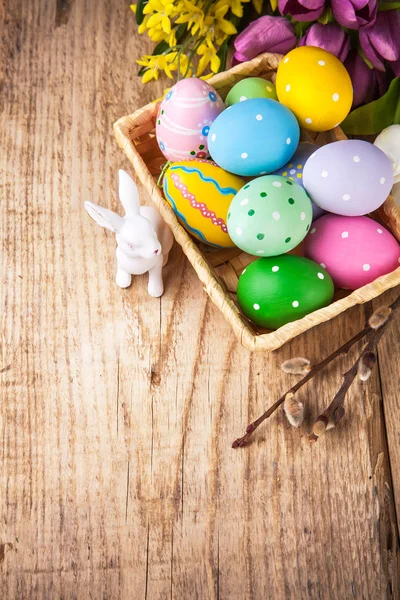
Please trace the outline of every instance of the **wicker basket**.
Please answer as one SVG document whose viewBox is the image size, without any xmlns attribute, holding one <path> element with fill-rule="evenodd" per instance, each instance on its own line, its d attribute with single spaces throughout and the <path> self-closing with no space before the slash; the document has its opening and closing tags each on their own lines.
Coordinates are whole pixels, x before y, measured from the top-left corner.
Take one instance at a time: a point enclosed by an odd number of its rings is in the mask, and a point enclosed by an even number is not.
<svg viewBox="0 0 400 600">
<path fill-rule="evenodd" d="M 176 240 L 180 244 L 203 284 L 205 290 L 230 324 L 243 346 L 253 351 L 271 351 L 278 348 L 289 340 L 320 323 L 331 319 L 356 304 L 368 301 L 378 296 L 386 290 L 400 284 L 400 267 L 391 273 L 380 277 L 371 283 L 351 293 L 340 290 L 335 294 L 334 301 L 328 306 L 318 310 L 297 321 L 290 323 L 270 333 L 251 324 L 241 312 L 237 304 L 235 294 L 238 278 L 244 267 L 255 258 L 248 255 L 237 248 L 223 249 L 213 249 L 194 240 L 179 223 L 172 209 L 163 196 L 162 190 L 156 185 L 162 165 L 166 162 L 159 149 L 155 136 L 155 121 L 158 104 L 153 102 L 132 114 L 119 119 L 114 126 L 115 135 L 119 144 L 126 154 L 159 211 L 172 230 Z M 274 81 L 276 69 L 282 57 L 275 54 L 264 54 L 249 62 L 241 64 L 226 72 L 216 75 L 209 81 L 224 99 L 233 85 L 247 76 L 258 76 Z M 400 235 L 400 209 L 390 195 L 374 217 L 378 219 L 399 239 Z M 302 139 L 323 144 L 347 138 L 338 126 L 333 130 L 312 136 L 309 132 L 302 132 Z M 294 253 L 302 253 L 297 248 Z"/>
</svg>

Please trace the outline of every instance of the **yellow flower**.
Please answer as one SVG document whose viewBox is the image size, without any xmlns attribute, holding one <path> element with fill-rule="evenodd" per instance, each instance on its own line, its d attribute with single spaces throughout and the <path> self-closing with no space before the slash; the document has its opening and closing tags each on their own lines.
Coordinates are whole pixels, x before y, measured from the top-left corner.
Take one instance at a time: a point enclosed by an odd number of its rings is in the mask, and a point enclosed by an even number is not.
<svg viewBox="0 0 400 600">
<path fill-rule="evenodd" d="M 198 66 L 197 71 L 197 75 L 201 75 L 210 63 L 212 73 L 217 73 L 220 65 L 220 59 L 217 54 L 217 52 L 212 42 L 206 39 L 206 42 L 200 45 L 196 53 L 201 56 Z"/>
<path fill-rule="evenodd" d="M 135 4 L 131 4 L 130 7 L 131 10 L 136 14 L 137 9 L 137 5 Z"/>
<path fill-rule="evenodd" d="M 195 4 L 189 0 L 183 0 L 182 5 L 182 14 L 174 21 L 178 24 L 187 23 L 188 27 L 193 35 L 202 30 L 204 22 L 204 12 Z"/>
<path fill-rule="evenodd" d="M 155 29 L 158 31 L 162 31 L 168 35 L 171 33 L 171 20 L 181 13 L 181 2 L 175 3 L 174 0 L 150 0 L 144 7 L 143 12 L 148 18 L 147 24 L 149 29 Z M 153 33 L 153 37 L 149 35 L 153 40 L 155 34 L 158 39 L 164 39 L 159 37 L 159 33 L 157 34 Z"/>
<path fill-rule="evenodd" d="M 173 29 L 172 29 L 168 37 L 167 41 L 170 48 L 173 48 L 177 43 L 175 32 Z"/>
<path fill-rule="evenodd" d="M 237 30 L 235 26 L 229 21 L 223 18 L 217 18 L 216 21 L 216 29 L 220 29 L 224 34 L 229 35 L 233 35 L 237 33 Z"/>
<path fill-rule="evenodd" d="M 173 0 L 149 0 L 144 7 L 143 12 L 145 14 L 149 14 L 153 12 L 162 12 L 167 9 L 172 10 L 174 2 Z"/>
<path fill-rule="evenodd" d="M 157 27 L 158 28 L 154 28 L 148 29 L 148 35 L 151 40 L 157 42 L 164 40 L 167 36 L 167 34 L 161 29 Z"/>
<path fill-rule="evenodd" d="M 147 69 L 144 73 L 142 78 L 142 82 L 145 83 L 153 79 L 157 80 L 159 76 L 159 71 L 164 71 L 167 76 L 171 79 L 173 78 L 171 71 L 173 69 L 177 69 L 176 65 L 172 64 L 174 60 L 174 56 L 177 53 L 171 53 L 164 55 L 144 55 L 142 59 L 135 61 L 142 66 L 147 67 Z"/>
<path fill-rule="evenodd" d="M 173 7 L 171 3 L 165 7 L 165 9 L 159 12 L 154 12 L 150 17 L 148 23 L 149 28 L 153 28 L 159 26 L 160 26 L 165 33 L 169 34 L 171 30 L 171 26 L 170 17 L 173 11 Z"/>
<path fill-rule="evenodd" d="M 211 79 L 214 75 L 214 73 L 209 73 L 205 75 L 203 75 L 199 78 L 203 80 L 207 80 Z"/>
<path fill-rule="evenodd" d="M 216 16 L 219 18 L 223 18 L 229 10 L 235 15 L 241 18 L 243 15 L 243 8 L 242 4 L 251 1 L 249 0 L 218 0 L 214 8 Z"/>
<path fill-rule="evenodd" d="M 138 33 L 141 34 L 145 33 L 147 29 L 147 25 L 149 18 L 150 17 L 146 15 L 141 23 L 138 28 Z"/>
<path fill-rule="evenodd" d="M 203 29 L 201 33 L 206 36 L 206 40 L 215 41 L 217 45 L 221 45 L 230 35 L 237 33 L 235 26 L 229 21 L 223 18 L 216 15 L 210 15 L 205 18 Z"/>
<path fill-rule="evenodd" d="M 252 2 L 258 14 L 260 14 L 262 10 L 263 0 L 252 0 Z"/>
<path fill-rule="evenodd" d="M 193 72 L 193 66 L 190 62 L 189 64 L 189 59 L 187 55 L 183 53 L 179 54 L 179 68 L 181 76 L 181 77 L 185 76 L 188 77 L 192 76 Z"/>
</svg>

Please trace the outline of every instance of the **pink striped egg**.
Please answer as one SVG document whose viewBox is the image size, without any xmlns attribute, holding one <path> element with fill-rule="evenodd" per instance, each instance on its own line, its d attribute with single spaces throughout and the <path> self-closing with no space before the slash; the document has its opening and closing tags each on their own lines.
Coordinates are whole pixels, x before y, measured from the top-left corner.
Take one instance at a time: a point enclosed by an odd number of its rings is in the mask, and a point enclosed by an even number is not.
<svg viewBox="0 0 400 600">
<path fill-rule="evenodd" d="M 377 222 L 365 216 L 352 217 L 330 214 L 320 218 L 313 223 L 311 230 L 305 240 L 304 249 L 305 256 L 318 263 L 325 268 L 332 278 L 336 287 L 353 290 L 363 286 L 373 281 L 380 276 L 391 272 L 399 266 L 400 249 L 399 244 L 392 234 Z"/>
<path fill-rule="evenodd" d="M 201 159 L 209 159 L 208 146 L 208 134 L 212 123 L 224 108 L 223 102 L 215 90 L 206 82 L 197 78 L 188 78 L 180 81 L 172 87 L 160 104 L 156 122 L 156 138 L 162 153 L 170 161 L 179 161 L 196 158 Z"/>
</svg>

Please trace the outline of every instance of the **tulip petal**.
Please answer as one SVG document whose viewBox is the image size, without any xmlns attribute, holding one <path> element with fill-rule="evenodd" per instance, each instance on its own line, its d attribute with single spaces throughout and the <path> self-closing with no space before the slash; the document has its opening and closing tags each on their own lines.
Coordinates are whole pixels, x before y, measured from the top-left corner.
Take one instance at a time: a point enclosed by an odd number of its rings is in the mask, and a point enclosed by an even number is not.
<svg viewBox="0 0 400 600">
<path fill-rule="evenodd" d="M 326 50 L 338 57 L 341 62 L 344 62 L 350 50 L 350 40 L 348 36 L 338 24 L 330 23 L 325 25 L 318 23 L 314 23 L 307 31 L 299 43 L 300 46 L 316 46 Z"/>
<path fill-rule="evenodd" d="M 370 40 L 367 29 L 369 28 L 365 28 L 365 30 L 361 30 L 359 34 L 359 39 L 361 47 L 366 57 L 375 68 L 381 71 L 385 71 L 385 66 L 379 55 L 375 50 Z"/>
<path fill-rule="evenodd" d="M 393 62 L 392 61 L 390 65 L 396 77 L 400 77 L 400 59 L 398 60 Z"/>
<path fill-rule="evenodd" d="M 397 10 L 390 10 L 392 11 L 381 12 L 379 13 L 374 26 L 369 31 L 369 38 L 370 42 L 383 58 L 389 61 L 395 61 L 400 59 L 400 12 Z"/>
<path fill-rule="evenodd" d="M 353 87 L 353 108 L 369 102 L 373 100 L 375 96 L 377 85 L 374 76 L 374 70 L 369 68 L 361 56 L 356 51 L 352 51 L 345 62 L 345 66 L 351 78 Z"/>
<path fill-rule="evenodd" d="M 280 53 L 285 54 L 296 46 L 297 41 L 293 26 L 287 19 L 280 17 L 263 16 L 253 22 L 242 32 L 237 36 L 234 43 L 236 59 L 242 62 L 249 60 L 261 53 L 266 52 Z"/>
<path fill-rule="evenodd" d="M 295 19 L 298 21 L 313 21 L 318 19 L 323 13 L 325 6 L 325 0 L 278 0 L 278 6 L 279 10 L 282 15 L 290 14 Z"/>
<path fill-rule="evenodd" d="M 378 13 L 375 23 L 360 30 L 359 37 L 360 43 L 365 55 L 375 68 L 385 72 L 385 61 L 392 63 L 392 69 L 398 76 L 400 69 L 398 62 L 400 58 L 400 11 L 396 10 L 391 10 Z"/>
<path fill-rule="evenodd" d="M 374 23 L 377 15 L 377 0 L 331 0 L 332 13 L 336 21 L 341 24 L 341 25 L 350 29 L 359 29 L 367 25 Z"/>
</svg>

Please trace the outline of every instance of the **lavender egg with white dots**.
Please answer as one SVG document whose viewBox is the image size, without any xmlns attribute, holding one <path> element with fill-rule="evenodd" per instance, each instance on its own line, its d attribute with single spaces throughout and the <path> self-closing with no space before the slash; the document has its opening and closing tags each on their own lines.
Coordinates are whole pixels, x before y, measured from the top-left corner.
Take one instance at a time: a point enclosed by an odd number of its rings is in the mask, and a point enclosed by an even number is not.
<svg viewBox="0 0 400 600">
<path fill-rule="evenodd" d="M 275 100 L 264 98 L 253 98 L 233 105 L 226 109 L 215 119 L 211 125 L 208 138 L 209 143 L 208 148 L 213 159 L 220 167 L 234 174 L 248 176 L 257 176 L 270 173 L 284 165 L 293 155 L 298 145 L 300 132 L 297 120 L 293 113 L 287 108 Z"/>
<path fill-rule="evenodd" d="M 310 156 L 316 152 L 321 147 L 316 144 L 305 142 L 301 142 L 298 146 L 296 151 L 289 161 L 289 162 L 275 172 L 275 174 L 285 177 L 290 181 L 295 182 L 304 188 L 303 177 L 303 172 L 306 162 Z M 325 211 L 312 201 L 312 196 L 311 198 L 313 213 L 313 220 L 317 219 L 325 213 Z"/>
<path fill-rule="evenodd" d="M 360 140 L 342 140 L 325 145 L 315 151 L 306 162 L 303 172 L 303 185 L 315 203 L 326 211 L 345 216 L 359 216 L 368 214 L 381 206 L 389 194 L 393 185 L 394 179 L 392 166 L 388 158 L 379 148 L 368 142 Z"/>
<path fill-rule="evenodd" d="M 312 227 L 304 242 L 304 252 L 306 257 L 324 266 L 332 278 L 336 287 L 352 290 L 359 288 L 392 271 L 399 267 L 400 251 L 399 243 L 390 232 L 377 222 L 366 216 L 349 217 L 330 214 L 322 217 L 313 223 Z"/>
</svg>

